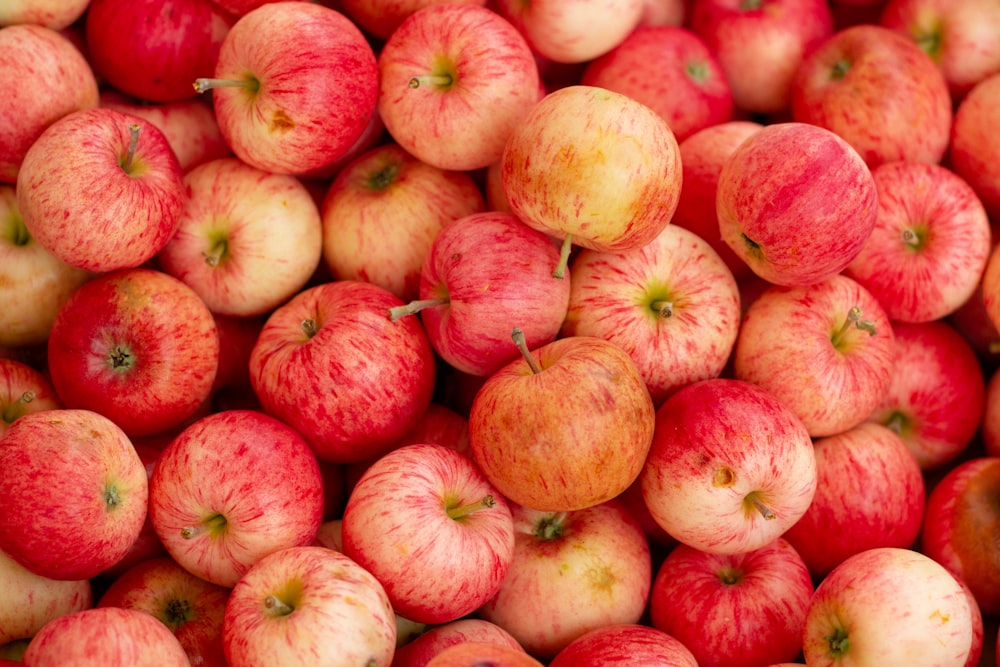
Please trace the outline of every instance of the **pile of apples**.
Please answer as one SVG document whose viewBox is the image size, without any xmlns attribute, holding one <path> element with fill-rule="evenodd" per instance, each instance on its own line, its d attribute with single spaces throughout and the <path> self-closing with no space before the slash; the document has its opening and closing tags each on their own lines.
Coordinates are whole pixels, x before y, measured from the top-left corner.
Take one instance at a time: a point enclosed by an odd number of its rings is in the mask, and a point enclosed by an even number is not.
<svg viewBox="0 0 1000 667">
<path fill-rule="evenodd" d="M 971 667 L 996 664 L 1000 648 L 1000 259 L 990 222 L 1000 219 L 1000 10 L 997 0 L 317 0 L 3 0 L 0 20 L 0 665 L 273 667 L 784 666 Z"/>
</svg>

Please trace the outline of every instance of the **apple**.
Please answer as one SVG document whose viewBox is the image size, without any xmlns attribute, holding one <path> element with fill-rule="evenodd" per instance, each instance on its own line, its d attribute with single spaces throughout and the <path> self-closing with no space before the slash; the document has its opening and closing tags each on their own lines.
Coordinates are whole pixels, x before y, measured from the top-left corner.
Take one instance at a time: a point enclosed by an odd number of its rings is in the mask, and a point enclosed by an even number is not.
<svg viewBox="0 0 1000 667">
<path fill-rule="evenodd" d="M 490 642 L 472 641 L 447 647 L 426 663 L 426 667 L 481 667 L 485 665 L 492 667 L 543 667 L 543 664 L 522 650 Z"/>
<path fill-rule="evenodd" d="M 669 553 L 657 570 L 650 597 L 651 625 L 680 641 L 690 650 L 699 665 L 740 665 L 746 667 L 761 667 L 794 658 L 800 654 L 806 614 L 814 589 L 812 578 L 804 560 L 787 541 L 779 537 L 760 548 L 740 554 L 712 554 L 681 544 Z"/>
<path fill-rule="evenodd" d="M 879 406 L 889 390 L 895 359 L 893 327 L 878 301 L 858 283 L 842 274 L 834 274 L 820 283 L 797 287 L 769 286 L 747 307 L 733 354 L 734 377 L 760 385 L 771 392 L 800 418 L 811 436 L 820 437 L 844 431 L 865 420 Z"/>
<path fill-rule="evenodd" d="M 671 393 L 692 382 L 719 376 L 725 368 L 737 338 L 741 315 L 739 290 L 735 278 L 709 243 L 687 229 L 670 224 L 650 243 L 638 249 L 613 253 L 582 249 L 570 264 L 572 280 L 568 309 L 561 330 L 562 336 L 575 335 L 599 337 L 616 344 L 629 353 L 646 384 L 655 405 L 660 405 Z"/>
<path fill-rule="evenodd" d="M 861 24 L 839 30 L 824 41 L 802 61 L 792 83 L 790 108 L 792 120 L 816 125 L 832 131 L 849 143 L 871 167 L 892 161 L 940 162 L 948 149 L 953 115 L 951 97 L 944 76 L 933 60 L 912 41 L 896 32 L 875 24 Z"/>
<path fill-rule="evenodd" d="M 304 436 L 320 459 L 342 463 L 365 460 L 383 453 L 417 423 L 431 400 L 437 376 L 436 358 L 420 322 L 412 317 L 391 321 L 388 310 L 403 303 L 398 297 L 376 285 L 360 281 L 343 280 L 318 284 L 298 293 L 268 317 L 252 350 L 249 365 L 252 385 L 265 411 L 289 424 Z"/>
<path fill-rule="evenodd" d="M 322 255 L 322 222 L 316 202 L 301 181 L 294 176 L 263 171 L 234 157 L 217 159 L 194 167 L 183 176 L 188 198 L 175 233 L 159 253 L 158 258 L 162 270 L 185 283 L 201 298 L 213 313 L 238 317 L 266 315 L 303 289 L 318 268 Z"/>
<path fill-rule="evenodd" d="M 212 91 L 214 107 L 220 130 L 237 157 L 261 170 L 278 173 L 301 173 L 323 168 L 347 153 L 364 132 L 375 109 L 378 89 L 376 55 L 360 30 L 346 17 L 335 10 L 311 2 L 287 1 L 266 3 L 241 15 L 224 38 L 211 78 L 197 78 L 194 85 L 199 92 Z"/>
<path fill-rule="evenodd" d="M 116 89 L 140 99 L 156 102 L 171 102 L 192 98 L 197 94 L 191 84 L 197 77 L 214 68 L 223 41 L 235 19 L 209 0 L 91 0 L 86 13 L 85 31 L 89 57 L 96 73 Z"/>
<path fill-rule="evenodd" d="M 16 186 L 17 202 L 27 231 L 41 245 L 67 264 L 93 272 L 107 272 L 140 266 L 155 256 L 175 232 L 185 201 L 182 173 L 176 156 L 160 129 L 143 119 L 108 108 L 97 108 L 73 112 L 48 126 L 26 153 L 19 172 Z"/>
<path fill-rule="evenodd" d="M 983 412 L 980 424 L 980 433 L 985 455 L 1000 457 L 1000 370 L 994 369 L 990 373 L 985 382 Z"/>
<path fill-rule="evenodd" d="M 164 135 L 178 159 L 181 170 L 185 173 L 199 164 L 220 158 L 231 157 L 232 153 L 221 133 L 211 105 L 200 99 L 187 99 L 170 102 L 154 103 L 134 99 L 112 88 L 104 88 L 100 94 L 100 106 L 113 109 L 145 119 L 159 129 Z"/>
<path fill-rule="evenodd" d="M 789 109 L 792 82 L 798 69 L 807 56 L 835 32 L 831 7 L 826 0 L 755 0 L 751 2 L 740 2 L 733 0 L 691 0 L 688 20 L 693 32 L 700 36 L 715 55 L 729 82 L 735 107 L 745 112 L 764 114 L 776 114 Z"/>
<path fill-rule="evenodd" d="M 539 96 L 539 72 L 531 51 L 521 34 L 504 18 L 479 4 L 436 3 L 413 12 L 391 34 L 378 55 L 379 79 L 378 110 L 389 133 L 400 146 L 421 161 L 441 169 L 465 171 L 483 168 L 499 160 L 508 137 L 521 125 Z"/>
<path fill-rule="evenodd" d="M 782 535 L 797 551 L 815 578 L 820 579 L 849 557 L 871 548 L 884 547 L 910 548 L 914 545 L 920 530 L 925 504 L 925 482 L 918 462 L 897 433 L 880 424 L 864 422 L 846 431 L 817 439 L 814 443 L 818 480 L 817 489 L 812 502 L 802 518 Z"/>
<path fill-rule="evenodd" d="M 343 553 L 376 576 L 385 589 L 395 612 L 414 622 L 429 624 L 447 623 L 470 614 L 496 594 L 509 569 L 514 553 L 514 527 L 507 501 L 494 489 L 469 457 L 442 445 L 432 444 L 405 445 L 383 455 L 368 468 L 353 487 L 344 510 L 342 528 Z"/>
<path fill-rule="evenodd" d="M 515 531 L 514 559 L 498 593 L 477 611 L 478 617 L 497 624 L 509 632 L 530 655 L 548 660 L 584 633 L 611 624 L 639 622 L 648 603 L 652 579 L 652 569 L 649 547 L 641 527 L 620 502 L 613 499 L 584 509 L 566 512 L 545 512 L 514 504 L 512 509 Z"/>
<path fill-rule="evenodd" d="M 154 529 L 171 556 L 188 571 L 218 586 L 232 587 L 255 562 L 280 549 L 313 543 L 323 518 L 323 483 L 317 460 L 303 437 L 289 426 L 261 412 L 250 410 L 227 410 L 201 417 L 177 435 L 160 455 L 149 482 L 149 512 Z"/>
<path fill-rule="evenodd" d="M 471 616 L 431 627 L 411 640 L 398 647 L 394 653 L 392 667 L 424 667 L 435 656 L 446 648 L 458 644 L 470 642 L 490 642 L 504 645 L 523 652 L 523 648 L 511 634 L 494 623 Z"/>
<path fill-rule="evenodd" d="M 678 639 L 662 631 L 647 625 L 622 623 L 603 626 L 590 631 L 578 637 L 560 651 L 549 663 L 549 667 L 609 667 L 622 664 L 654 664 L 660 667 L 698 667 L 696 660 L 689 649 Z"/>
<path fill-rule="evenodd" d="M 679 143 L 682 167 L 682 187 L 676 210 L 670 224 L 691 230 L 703 238 L 721 258 L 737 280 L 741 281 L 754 274 L 748 265 L 722 238 L 716 207 L 719 176 L 727 159 L 743 141 L 763 127 L 761 123 L 745 120 L 732 120 L 708 126 L 691 134 Z"/>
<path fill-rule="evenodd" d="M 97 107 L 99 101 L 97 80 L 90 64 L 70 40 L 55 29 L 33 24 L 20 24 L 0 28 L 0 87 L 5 93 L 0 103 L 0 182 L 15 183 L 23 160 L 28 150 L 47 127 L 60 118 L 75 111 Z M 32 10 L 40 5 L 36 2 L 21 0 L 4 2 L 0 15 L 12 9 Z M 58 0 L 62 9 L 78 4 L 79 0 Z"/>
<path fill-rule="evenodd" d="M 223 618 L 230 591 L 196 576 L 183 568 L 172 558 L 165 556 L 144 561 L 128 569 L 110 583 L 97 602 L 97 607 L 116 607 L 146 612 L 159 620 L 173 632 L 189 657 L 192 664 L 208 667 L 226 667 L 222 641 Z"/>
<path fill-rule="evenodd" d="M 423 262 L 420 279 L 419 299 L 390 310 L 390 316 L 395 319 L 418 313 L 432 347 L 443 360 L 460 371 L 476 375 L 489 376 L 519 356 L 518 348 L 511 344 L 509 323 L 516 320 L 529 348 L 536 348 L 554 341 L 565 318 L 570 297 L 571 280 L 552 277 L 560 260 L 560 252 L 549 236 L 526 225 L 515 214 L 489 211 L 463 217 L 445 226 L 432 241 Z"/>
<path fill-rule="evenodd" d="M 89 608 L 93 605 L 93 588 L 89 579 L 71 580 L 57 580 L 35 574 L 0 550 L 0 586 L 4 592 L 5 603 L 0 610 L 0 647 L 21 640 L 31 640 L 48 621 Z"/>
<path fill-rule="evenodd" d="M 817 489 L 817 471 L 812 442 L 800 418 L 770 391 L 749 382 L 725 377 L 694 382 L 675 392 L 657 409 L 653 441 L 641 474 L 642 493 L 648 509 L 658 524 L 679 542 L 699 550 L 717 554 L 741 554 L 759 549 L 776 539 L 804 515 Z"/>
<path fill-rule="evenodd" d="M 760 277 L 778 285 L 807 285 L 817 283 L 840 272 L 860 253 L 876 224 L 878 208 L 878 192 L 870 170 L 857 152 L 841 137 L 821 127 L 797 122 L 773 123 L 750 135 L 727 157 L 717 180 L 716 205 L 719 228 L 723 240 Z"/>
<path fill-rule="evenodd" d="M 580 76 L 580 84 L 601 87 L 627 95 L 653 109 L 666 119 L 679 143 L 700 129 L 732 120 L 733 112 L 733 97 L 729 82 L 715 54 L 700 36 L 687 28 L 669 25 L 638 27 L 611 51 L 590 61 Z"/>
<path fill-rule="evenodd" d="M 211 312 L 195 292 L 180 281 L 155 269 L 137 268 L 104 273 L 81 286 L 58 311 L 49 336 L 47 348 L 51 380 L 61 401 L 68 407 L 89 409 L 107 416 L 131 436 L 151 435 L 177 427 L 196 413 L 209 398 L 217 370 L 219 354 L 217 330 Z"/>
<path fill-rule="evenodd" d="M 590 336 L 565 336 L 529 352 L 517 328 L 513 335 L 523 355 L 489 376 L 475 396 L 469 416 L 469 434 L 473 457 L 487 478 L 507 499 L 534 509 L 553 512 L 577 510 L 602 503 L 619 495 L 639 476 L 653 437 L 655 410 L 650 394 L 629 354 L 612 342 Z"/>
<path fill-rule="evenodd" d="M 929 557 L 913 550 L 885 547 L 865 550 L 845 560 L 818 584 L 807 613 L 803 641 L 803 652 L 807 665 L 821 667 L 851 663 L 859 667 L 916 664 L 958 667 L 965 665 L 973 640 L 971 608 L 960 583 L 941 565 Z"/>
<path fill-rule="evenodd" d="M 559 63 L 584 63 L 605 54 L 621 43 L 639 24 L 645 9 L 645 0 L 534 0 L 527 2 L 520 0 L 494 0 L 492 5 L 498 13 L 509 21 L 522 33 L 534 52 L 546 59 Z"/>
<path fill-rule="evenodd" d="M 639 26 L 647 26 L 668 25 L 679 26 L 683 25 L 688 13 L 688 0 L 644 0 L 644 7 Z"/>
<path fill-rule="evenodd" d="M 7 26 L 19 24 L 29 24 L 42 26 L 57 31 L 67 28 L 76 22 L 85 12 L 91 0 L 7 0 L 0 9 L 0 26 Z"/>
<path fill-rule="evenodd" d="M 348 16 L 366 33 L 383 42 L 389 38 L 404 20 L 417 11 L 432 5 L 442 4 L 442 0 L 393 0 L 389 2 L 382 0 L 334 0 L 341 10 Z M 483 6 L 487 4 L 487 0 L 449 0 L 450 3 Z"/>
<path fill-rule="evenodd" d="M 233 588 L 227 603 L 223 627 L 223 641 L 229 667 L 248 667 L 281 665 L 289 667 L 322 664 L 342 664 L 389 667 L 395 649 L 396 625 L 394 613 L 382 586 L 374 576 L 342 553 L 319 546 L 303 546 L 282 549 L 263 558 L 242 576 Z"/>
<path fill-rule="evenodd" d="M 992 74 L 1000 72 L 1000 46 L 993 37 L 1000 29 L 1000 6 L 990 0 L 968 0 L 956 3 L 945 0 L 890 0 L 885 3 L 878 20 L 879 24 L 909 37 L 934 60 L 943 73 L 954 101 L 959 102 L 975 84 Z"/>
<path fill-rule="evenodd" d="M 23 362 L 12 359 L 0 359 L 0 438 L 17 419 L 27 414 L 62 408 L 62 403 L 59 399 L 47 376 L 35 368 Z"/>
<path fill-rule="evenodd" d="M 535 104 L 522 124 L 512 134 L 502 154 L 501 178 L 510 209 L 528 225 L 564 240 L 564 255 L 568 255 L 570 243 L 604 251 L 623 251 L 647 245 L 669 223 L 678 203 L 682 175 L 678 143 L 666 120 L 650 108 L 622 94 L 591 86 L 575 85 L 552 91 Z"/>
<path fill-rule="evenodd" d="M 1000 97 L 1000 72 L 987 77 L 976 85 L 958 104 L 954 114 L 947 157 L 949 167 L 972 187 L 993 219 L 1000 215 L 1000 167 L 992 158 L 1000 148 L 1000 139 L 992 130 L 998 119 L 997 101 Z"/>
<path fill-rule="evenodd" d="M 483 196 L 470 173 L 438 169 L 416 158 L 393 141 L 369 149 L 344 165 L 324 192 L 320 209 L 322 224 L 322 259 L 335 279 L 364 280 L 384 288 L 407 302 L 418 298 L 421 269 L 431 243 L 445 225 L 468 215 L 483 212 L 486 208 Z"/>
<path fill-rule="evenodd" d="M 16 420 L 0 439 L 0 495 L 11 500 L 0 506 L 0 549 L 22 566 L 38 576 L 65 581 L 91 578 L 124 557 L 139 534 L 147 509 L 147 479 L 143 464 L 126 434 L 109 419 L 91 411 L 65 408 L 27 414 Z"/>
</svg>

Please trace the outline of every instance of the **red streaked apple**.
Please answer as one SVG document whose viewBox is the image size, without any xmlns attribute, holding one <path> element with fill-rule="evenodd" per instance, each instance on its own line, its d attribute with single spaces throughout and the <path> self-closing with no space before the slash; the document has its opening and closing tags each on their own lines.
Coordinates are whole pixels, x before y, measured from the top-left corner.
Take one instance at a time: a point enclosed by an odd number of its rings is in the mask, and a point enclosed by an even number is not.
<svg viewBox="0 0 1000 667">
<path fill-rule="evenodd" d="M 198 92 L 212 91 L 214 108 L 220 129 L 236 156 L 254 167 L 277 173 L 302 173 L 326 167 L 348 151 L 365 131 L 376 106 L 378 75 L 375 53 L 363 34 L 347 17 L 333 9 L 312 2 L 288 1 L 266 3 L 242 15 L 227 33 L 213 71 L 194 82 Z"/>
<path fill-rule="evenodd" d="M 17 201 L 26 229 L 37 242 L 67 264 L 90 271 L 101 272 L 138 267 L 154 257 L 176 231 L 185 200 L 182 172 L 177 158 L 162 132 L 146 120 L 107 107 L 72 112 L 47 127 L 25 154 L 16 183 Z"/>
<path fill-rule="evenodd" d="M 109 419 L 91 411 L 63 408 L 24 415 L 13 423 L 0 440 L 0 495 L 10 500 L 0 505 L 0 549 L 28 570 L 40 576 L 61 580 L 76 580 L 92 578 L 121 559 L 128 551 L 140 532 L 147 510 L 148 488 L 145 468 L 126 434 Z"/>
<path fill-rule="evenodd" d="M 320 664 L 364 665 L 368 667 L 390 667 L 396 640 L 396 619 L 382 585 L 374 576 L 342 553 L 319 546 L 303 546 L 279 550 L 260 560 L 234 586 L 227 604 L 223 627 L 223 640 L 227 659 L 230 667 L 305 667 Z"/>
<path fill-rule="evenodd" d="M 986 380 L 983 413 L 980 425 L 980 430 L 983 446 L 987 455 L 1000 457 L 1000 370 L 994 369 Z"/>
<path fill-rule="evenodd" d="M 47 376 L 32 366 L 18 360 L 0 358 L 0 437 L 19 418 L 27 414 L 62 408 L 63 406 Z"/>
<path fill-rule="evenodd" d="M 320 459 L 347 464 L 383 454 L 418 422 L 431 400 L 437 376 L 436 357 L 418 318 L 389 319 L 389 309 L 404 304 L 397 296 L 376 285 L 360 281 L 342 280 L 315 285 L 298 293 L 268 316 L 249 359 L 251 382 L 264 410 L 292 426 L 306 438 Z"/>
<path fill-rule="evenodd" d="M 425 667 L 480 667 L 485 664 L 494 667 L 543 667 L 543 664 L 522 650 L 491 642 L 475 641 L 470 641 L 447 647 L 428 661 Z"/>
<path fill-rule="evenodd" d="M 819 283 L 797 287 L 769 286 L 747 307 L 733 354 L 734 377 L 763 386 L 791 409 L 803 422 L 812 437 L 820 437 L 844 431 L 865 420 L 881 403 L 889 389 L 895 358 L 893 327 L 878 301 L 856 281 L 841 274 L 836 274 Z"/>
<path fill-rule="evenodd" d="M 523 355 L 488 377 L 475 396 L 469 416 L 469 436 L 474 459 L 492 484 L 507 498 L 532 509 L 548 511 L 570 511 L 596 505 L 618 496 L 639 476 L 653 437 L 655 410 L 650 394 L 629 354 L 615 344 L 592 336 L 565 336 L 529 352 L 516 328 L 513 336 Z"/>
<path fill-rule="evenodd" d="M 995 219 L 1000 213 L 1000 166 L 993 158 L 1000 149 L 1000 137 L 993 131 L 1000 117 L 1000 72 L 989 76 L 974 86 L 958 105 L 955 111 L 947 157 L 949 167 L 969 184 L 980 198 L 991 217 Z"/>
<path fill-rule="evenodd" d="M 647 664 L 662 667 L 698 667 L 696 660 L 689 649 L 679 639 L 648 625 L 621 623 L 607 625 L 590 631 L 580 636 L 562 649 L 549 663 L 549 667 L 610 667 L 623 664 Z"/>
<path fill-rule="evenodd" d="M 523 652 L 523 648 L 511 634 L 495 623 L 471 616 L 432 627 L 397 648 L 393 657 L 392 667 L 424 667 L 435 656 L 449 646 L 469 642 L 490 642 L 504 645 Z"/>
<path fill-rule="evenodd" d="M 91 0 L 8 0 L 0 9 L 0 26 L 6 26 L 20 24 L 29 24 L 42 26 L 57 31 L 67 28 L 77 21 L 85 12 Z"/>
<path fill-rule="evenodd" d="M 738 554 L 756 550 L 778 538 L 806 513 L 817 488 L 816 462 L 811 439 L 799 417 L 771 392 L 747 381 L 722 378 L 697 381 L 677 391 L 658 408 L 653 442 L 642 471 L 642 493 L 652 517 L 675 539 L 698 550 L 719 554 Z"/>
<path fill-rule="evenodd" d="M 441 444 L 407 444 L 383 455 L 369 467 L 353 487 L 344 510 L 342 528 L 343 553 L 376 576 L 383 585 L 396 613 L 418 623 L 439 624 L 453 621 L 472 613 L 497 593 L 509 569 L 514 553 L 514 527 L 507 501 L 493 487 L 470 458 Z"/>
<path fill-rule="evenodd" d="M 877 221 L 878 193 L 870 170 L 857 152 L 840 136 L 818 126 L 795 122 L 770 124 L 746 138 L 727 158 L 718 177 L 716 198 L 717 218 L 722 239 L 760 277 L 779 285 L 806 285 L 816 283 L 842 271 L 862 250 Z"/>
<path fill-rule="evenodd" d="M 462 171 L 484 168 L 500 159 L 508 138 L 522 123 L 539 96 L 540 89 L 538 68 L 532 53 L 521 34 L 503 17 L 479 4 L 435 3 L 419 9 L 406 18 L 388 38 L 378 55 L 379 79 L 378 110 L 389 133 L 400 146 L 423 162 L 442 169 Z"/>
<path fill-rule="evenodd" d="M 98 85 L 94 72 L 84 56 L 69 39 L 52 28 L 27 23 L 0 28 L 0 88 L 6 92 L 0 100 L 0 182 L 16 183 L 21 164 L 28 150 L 47 127 L 70 112 L 98 107 Z M 19 4 L 34 5 L 38 3 L 13 1 L 2 4 L 0 15 Z M 61 7 L 71 4 L 65 0 L 59 0 Z M 28 79 L 33 85 L 24 85 Z"/>
<path fill-rule="evenodd" d="M 355 22 L 366 33 L 382 41 L 387 40 L 403 21 L 416 11 L 432 5 L 442 4 L 442 0 L 333 0 L 339 8 Z M 447 0 L 452 3 L 482 6 L 486 5 L 486 0 Z"/>
<path fill-rule="evenodd" d="M 219 344 L 216 326 L 210 310 L 193 290 L 177 279 L 154 269 L 138 268 L 105 273 L 80 286 L 58 311 L 48 341 L 49 374 L 58 395 L 66 407 L 83 408 L 106 415 L 131 436 L 152 435 L 178 426 L 196 414 L 209 398 L 218 366 Z"/>
<path fill-rule="evenodd" d="M 313 543 L 323 518 L 323 483 L 316 458 L 302 436 L 285 423 L 260 412 L 249 410 L 228 410 L 208 415 L 192 423 L 173 439 L 157 460 L 149 485 L 149 513 L 154 528 L 170 555 L 184 568 L 203 579 L 224 587 L 232 587 L 246 571 L 263 557 L 280 549 Z"/>
<path fill-rule="evenodd" d="M 157 256 L 163 271 L 187 284 L 215 314 L 244 317 L 268 314 L 304 288 L 317 269 L 322 255 L 322 224 L 318 207 L 305 185 L 296 176 L 270 173 L 249 165 L 237 158 L 222 158 L 198 165 L 183 176 L 188 197 L 176 231 Z"/>
</svg>

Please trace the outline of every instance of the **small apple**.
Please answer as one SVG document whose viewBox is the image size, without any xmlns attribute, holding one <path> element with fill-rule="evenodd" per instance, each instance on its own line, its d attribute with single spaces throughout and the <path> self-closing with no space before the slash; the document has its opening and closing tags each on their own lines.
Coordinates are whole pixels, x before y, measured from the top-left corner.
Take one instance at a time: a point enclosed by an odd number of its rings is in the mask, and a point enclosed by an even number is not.
<svg viewBox="0 0 1000 667">
<path fill-rule="evenodd" d="M 12 359 L 0 359 L 0 437 L 4 434 L 17 419 L 27 414 L 64 407 L 46 375 L 26 363 Z"/>
</svg>

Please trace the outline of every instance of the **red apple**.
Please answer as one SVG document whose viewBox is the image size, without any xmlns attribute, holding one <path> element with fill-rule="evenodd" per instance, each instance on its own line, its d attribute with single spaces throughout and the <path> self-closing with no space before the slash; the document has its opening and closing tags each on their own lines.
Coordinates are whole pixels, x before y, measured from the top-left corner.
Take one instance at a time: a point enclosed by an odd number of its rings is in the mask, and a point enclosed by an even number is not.
<svg viewBox="0 0 1000 667">
<path fill-rule="evenodd" d="M 190 572 L 217 585 L 231 587 L 256 561 L 280 549 L 313 543 L 323 518 L 323 484 L 317 460 L 301 435 L 279 420 L 253 410 L 231 410 L 211 414 L 194 422 L 173 439 L 159 457 L 149 483 L 150 517 L 155 531 L 174 560 Z"/>
<path fill-rule="evenodd" d="M 448 647 L 469 642 L 489 642 L 503 645 L 523 652 L 523 648 L 511 634 L 496 624 L 479 618 L 468 617 L 432 627 L 408 642 L 398 647 L 393 657 L 392 667 L 425 667 L 432 658 Z"/>
<path fill-rule="evenodd" d="M 696 660 L 688 648 L 680 641 L 669 634 L 647 625 L 633 624 L 610 624 L 590 631 L 580 636 L 565 647 L 550 661 L 549 667 L 610 667 L 623 664 L 647 664 L 662 667 L 698 667 Z"/>
<path fill-rule="evenodd" d="M 0 437 L 8 430 L 13 422 L 24 415 L 42 411 L 63 408 L 62 403 L 56 394 L 47 376 L 35 368 L 23 362 L 12 359 L 0 359 Z"/>
<path fill-rule="evenodd" d="M 333 0 L 340 9 L 368 34 L 380 40 L 386 41 L 404 20 L 417 11 L 431 5 L 442 4 L 442 0 Z M 486 0 L 447 0 L 452 3 L 485 6 Z"/>
<path fill-rule="evenodd" d="M 983 413 L 980 425 L 981 439 L 987 455 L 1000 457 L 1000 370 L 992 370 L 985 384 L 984 404 Z"/>
<path fill-rule="evenodd" d="M 948 158 L 950 168 L 967 181 L 979 197 L 993 219 L 1000 215 L 1000 167 L 993 158 L 1000 149 L 1000 138 L 993 130 L 1000 115 L 1000 72 L 986 78 L 976 85 L 961 101 L 956 108 L 951 129 Z"/>
<path fill-rule="evenodd" d="M 491 667 L 543 667 L 543 664 L 523 651 L 518 649 L 489 642 L 471 641 L 447 647 L 426 663 L 426 667 L 480 667 L 484 665 Z"/>
<path fill-rule="evenodd" d="M 40 576 L 61 580 L 89 579 L 117 562 L 127 553 L 140 532 L 147 508 L 147 479 L 143 464 L 125 433 L 107 418 L 86 410 L 58 409 L 24 415 L 13 423 L 0 439 L 0 495 L 10 500 L 0 505 L 0 549 L 28 570 Z"/>
</svg>

